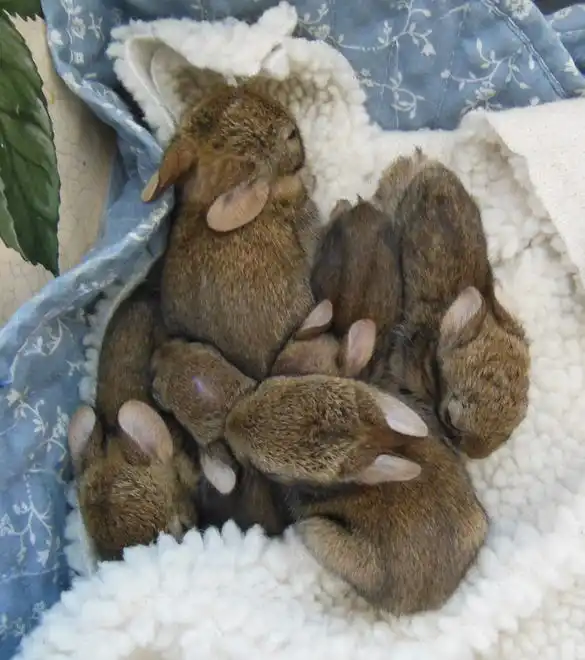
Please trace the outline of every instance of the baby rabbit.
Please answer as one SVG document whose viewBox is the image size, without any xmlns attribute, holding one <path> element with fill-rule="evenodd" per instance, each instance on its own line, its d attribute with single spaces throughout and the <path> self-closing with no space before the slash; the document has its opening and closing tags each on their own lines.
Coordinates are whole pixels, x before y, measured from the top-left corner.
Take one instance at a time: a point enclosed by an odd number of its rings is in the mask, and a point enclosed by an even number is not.
<svg viewBox="0 0 585 660">
<path fill-rule="evenodd" d="M 104 426 L 90 407 L 82 406 L 74 415 L 69 426 L 69 442 L 78 484 L 80 508 L 89 534 L 93 539 L 98 555 L 103 559 L 120 558 L 124 547 L 153 541 L 159 532 L 168 531 L 177 534 L 186 526 L 197 522 L 192 502 L 198 479 L 196 444 L 188 441 L 178 423 L 170 417 L 163 419 L 150 406 L 150 361 L 153 350 L 163 339 L 165 334 L 155 294 L 147 285 L 141 285 L 117 309 L 107 328 L 100 356 L 96 398 L 96 408 Z"/>
<path fill-rule="evenodd" d="M 376 350 L 372 366 L 389 354 L 392 338 L 391 331 L 400 320 L 402 311 L 402 281 L 400 269 L 400 236 L 392 230 L 391 216 L 411 180 L 425 164 L 426 160 L 419 149 L 413 158 L 402 157 L 397 160 L 395 166 L 389 169 L 381 180 L 375 196 L 370 202 L 360 199 L 354 206 L 347 200 L 340 199 L 330 215 L 330 223 L 317 251 L 311 278 L 312 289 L 317 300 L 329 299 L 335 311 L 332 328 L 336 336 L 343 336 L 354 322 L 360 319 L 369 319 L 374 322 L 377 328 Z"/>
<path fill-rule="evenodd" d="M 375 347 L 376 337 L 376 325 L 371 319 L 360 319 L 349 325 L 347 331 L 341 341 L 328 331 L 333 323 L 333 307 L 330 300 L 324 299 L 316 306 L 277 357 L 271 371 L 271 375 L 305 375 L 316 374 L 351 377 L 357 377 L 371 359 Z"/>
<path fill-rule="evenodd" d="M 530 362 L 527 342 L 521 325 L 498 301 L 494 288 L 494 276 L 488 259 L 486 240 L 478 207 L 455 174 L 439 163 L 427 160 L 418 150 L 413 157 L 399 159 L 383 176 L 375 202 L 394 214 L 381 237 L 391 246 L 399 245 L 399 263 L 402 285 L 402 319 L 391 334 L 392 352 L 387 373 L 375 381 L 382 386 L 393 383 L 423 401 L 437 406 L 441 420 L 460 449 L 473 459 L 486 457 L 505 442 L 527 412 Z M 392 197 L 392 187 L 397 181 L 396 196 Z"/>
<path fill-rule="evenodd" d="M 256 381 L 246 376 L 224 358 L 218 350 L 207 344 L 176 339 L 164 343 L 154 354 L 151 361 L 152 377 L 152 396 L 161 409 L 172 414 L 186 431 L 199 442 L 201 467 L 207 479 L 223 494 L 227 494 L 233 490 L 236 482 L 235 464 L 223 441 L 223 427 L 228 410 L 237 398 L 256 386 Z M 222 394 L 221 399 L 198 395 L 207 393 L 211 383 Z M 203 387 L 200 374 L 206 374 L 207 386 Z"/>
<path fill-rule="evenodd" d="M 250 383 L 235 396 L 224 364 L 215 371 L 203 360 L 194 360 L 187 370 L 190 378 L 170 377 L 188 363 L 186 345 L 175 342 L 175 364 L 163 379 L 161 390 L 168 395 L 175 383 L 195 384 L 187 390 L 195 423 L 219 408 L 228 418 L 225 435 L 245 474 L 265 474 L 283 522 L 282 529 L 294 518 L 308 548 L 322 564 L 354 585 L 366 598 L 396 613 L 406 613 L 439 606 L 452 594 L 485 539 L 487 519 L 458 456 L 434 435 L 416 442 L 406 436 L 425 436 L 428 427 L 415 413 L 395 399 L 362 383 L 332 377 L 268 378 L 256 391 Z M 290 351 L 280 366 L 287 372 L 302 371 L 318 364 L 327 373 L 359 373 L 373 353 L 376 330 L 371 322 L 355 323 L 342 343 L 324 333 L 330 324 L 333 310 L 329 301 L 323 301 L 308 317 L 284 352 Z M 206 350 L 220 358 L 214 350 L 191 344 L 193 355 Z M 246 494 L 239 503 L 255 511 Z M 413 479 L 418 475 L 420 479 L 401 484 L 390 482 Z M 231 517 L 229 509 L 222 511 L 223 519 Z M 203 435 L 200 428 L 192 427 L 197 436 Z M 198 501 L 201 516 L 206 508 Z M 273 368 L 278 373 L 280 357 Z M 199 406 L 205 413 L 196 413 Z"/>
<path fill-rule="evenodd" d="M 269 535 L 281 534 L 291 521 L 288 512 L 275 496 L 273 485 L 252 467 L 243 470 L 232 456 L 223 439 L 223 430 L 226 416 L 235 401 L 256 387 L 256 382 L 243 374 L 210 345 L 175 339 L 168 342 L 158 349 L 152 359 L 153 379 L 152 389 L 154 398 L 163 409 L 172 412 L 183 426 L 201 443 L 201 465 L 205 478 L 200 480 L 197 497 L 200 527 L 223 525 L 228 519 L 232 519 L 244 530 L 256 524 L 261 525 Z"/>
<path fill-rule="evenodd" d="M 333 333 L 340 337 L 346 334 L 353 323 L 360 319 L 369 319 L 374 322 L 378 330 L 373 365 L 389 353 L 392 328 L 399 322 L 401 311 L 402 286 L 399 269 L 399 242 L 387 240 L 389 217 L 369 202 L 361 200 L 354 206 L 342 199 L 331 213 L 331 222 L 318 250 L 311 278 L 313 292 L 317 300 L 330 299 L 335 311 L 333 317 Z"/>
<path fill-rule="evenodd" d="M 454 592 L 484 542 L 488 525 L 486 514 L 476 497 L 464 467 L 456 453 L 439 440 L 433 428 L 427 439 L 427 423 L 399 400 L 359 381 L 323 376 L 269 378 L 251 393 L 237 401 L 226 419 L 225 436 L 236 458 L 243 464 L 250 464 L 280 485 L 300 536 L 307 548 L 324 567 L 346 580 L 369 602 L 399 615 L 440 607 Z"/>
<path fill-rule="evenodd" d="M 278 350 L 314 305 L 309 280 L 319 216 L 304 184 L 304 149 L 296 123 L 282 105 L 254 90 L 250 83 L 238 87 L 220 85 L 207 97 L 186 111 L 175 137 L 167 148 L 160 167 L 142 193 L 145 202 L 155 199 L 174 183 L 181 187 L 178 207 L 164 262 L 161 287 L 162 306 L 165 323 L 171 333 L 215 345 L 228 360 L 250 377 L 260 379 L 266 376 Z"/>
<path fill-rule="evenodd" d="M 274 485 L 249 465 L 245 470 L 234 460 L 222 439 L 226 415 L 237 400 L 253 390 L 257 384 L 224 359 L 216 349 L 208 345 L 173 339 L 160 347 L 153 357 L 153 397 L 163 409 L 172 412 L 185 428 L 202 443 L 201 462 L 203 472 L 216 488 L 211 488 L 205 479 L 201 480 L 198 494 L 199 526 L 211 525 L 219 526 L 232 517 L 243 530 L 258 523 L 271 535 L 280 533 L 293 521 L 279 498 L 274 493 Z M 370 321 L 360 321 L 354 324 L 342 342 L 325 333 L 332 320 L 332 307 L 330 301 L 324 301 L 312 311 L 278 358 L 271 373 L 312 373 L 316 370 L 325 373 L 351 375 L 359 373 L 371 357 L 376 333 L 374 324 Z"/>
<path fill-rule="evenodd" d="M 130 400 L 123 404 L 118 414 L 119 430 L 105 438 L 103 430 L 93 410 L 87 406 L 80 407 L 71 419 L 68 437 L 70 450 L 78 483 L 79 505 L 87 531 L 94 544 L 97 555 L 104 560 L 121 559 L 124 547 L 154 542 L 160 532 L 168 532 L 178 537 L 186 530 L 196 525 L 197 519 L 193 495 L 198 483 L 198 471 L 192 460 L 175 445 L 166 424 L 156 411 L 141 401 Z"/>
<path fill-rule="evenodd" d="M 151 394 L 151 358 L 156 347 L 160 345 L 168 338 L 162 318 L 159 301 L 155 291 L 159 274 L 151 272 L 146 283 L 139 286 L 116 310 L 106 330 L 99 359 L 96 395 L 96 407 L 98 414 L 104 423 L 106 433 L 118 431 L 118 413 L 123 404 L 130 400 L 142 401 L 152 407 L 154 403 Z M 187 438 L 181 427 L 173 417 L 163 414 L 162 418 L 167 426 L 175 443 L 189 453 L 197 463 L 198 460 L 196 443 Z"/>
</svg>

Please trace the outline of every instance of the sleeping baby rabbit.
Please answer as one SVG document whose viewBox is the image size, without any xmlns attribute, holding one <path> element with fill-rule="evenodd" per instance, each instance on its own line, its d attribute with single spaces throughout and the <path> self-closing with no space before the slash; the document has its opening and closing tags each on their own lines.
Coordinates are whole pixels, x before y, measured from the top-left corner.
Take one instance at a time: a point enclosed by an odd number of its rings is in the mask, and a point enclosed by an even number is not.
<svg viewBox="0 0 585 660">
<path fill-rule="evenodd" d="M 386 390 L 400 388 L 426 405 L 438 407 L 440 417 L 455 443 L 473 459 L 488 456 L 507 439 L 526 414 L 528 398 L 529 351 L 521 324 L 498 302 L 479 210 L 457 177 L 443 165 L 429 160 L 419 150 L 411 157 L 401 157 L 384 173 L 373 202 L 361 202 L 354 207 L 343 202 L 331 228 L 331 235 L 324 239 L 312 278 L 316 298 L 330 297 L 336 307 L 334 318 L 340 329 L 365 314 L 379 324 L 376 355 L 364 377 Z"/>
<path fill-rule="evenodd" d="M 375 348 L 376 338 L 376 324 L 370 319 L 360 319 L 349 325 L 344 335 L 339 339 L 328 330 L 332 327 L 334 311 L 331 301 L 325 298 L 315 307 L 279 354 L 271 370 L 271 375 L 305 375 L 316 374 L 351 377 L 357 377 L 371 360 Z"/>
<path fill-rule="evenodd" d="M 485 540 L 488 522 L 459 456 L 441 441 L 432 426 L 429 438 L 424 420 L 397 399 L 358 381 L 327 376 L 269 377 L 255 391 L 237 401 L 226 420 L 225 437 L 237 460 L 262 472 L 282 488 L 282 493 L 304 544 L 323 566 L 344 579 L 371 603 L 399 615 L 439 607 L 452 595 Z"/>
<path fill-rule="evenodd" d="M 154 398 L 161 407 L 173 414 L 185 429 L 201 443 L 201 465 L 207 479 L 201 479 L 198 492 L 199 526 L 220 525 L 232 518 L 243 529 L 259 523 L 270 535 L 281 533 L 292 520 L 273 484 L 250 466 L 243 469 L 233 458 L 223 440 L 225 418 L 235 402 L 255 389 L 257 383 L 243 374 L 226 360 L 214 347 L 204 344 L 172 339 L 157 350 L 152 358 L 153 380 L 152 389 Z M 354 324 L 342 342 L 323 332 L 331 325 L 332 307 L 330 301 L 324 301 L 313 310 L 276 360 L 272 373 L 323 373 L 352 376 L 358 373 L 370 359 L 375 339 L 375 327 L 371 321 L 360 321 Z M 207 480 L 214 484 L 216 488 L 211 488 Z"/>
<path fill-rule="evenodd" d="M 150 202 L 175 183 L 180 187 L 178 206 L 164 262 L 161 289 L 164 319 L 171 334 L 214 344 L 226 358 L 251 378 L 260 379 L 266 376 L 278 350 L 313 306 L 309 277 L 318 223 L 317 211 L 305 187 L 303 143 L 294 120 L 280 103 L 254 90 L 251 85 L 232 87 L 222 84 L 200 102 L 186 111 L 175 137 L 166 150 L 160 167 L 144 190 L 143 199 Z"/>
<path fill-rule="evenodd" d="M 69 445 L 76 474 L 80 508 L 88 533 L 101 560 L 121 558 L 124 547 L 153 542 L 161 531 L 178 535 L 198 522 L 193 504 L 199 476 L 196 453 L 189 451 L 196 444 L 189 441 L 176 421 L 169 417 L 163 418 L 150 406 L 150 358 L 154 348 L 164 336 L 156 299 L 145 287 L 139 287 L 116 311 L 107 329 L 100 357 L 96 402 L 97 415 L 89 406 L 81 406 L 72 417 L 69 428 Z"/>
<path fill-rule="evenodd" d="M 177 445 L 164 421 L 154 409 L 141 401 L 129 400 L 121 407 L 118 417 L 119 429 L 106 435 L 93 410 L 88 406 L 81 406 L 72 417 L 69 428 L 69 445 L 78 482 L 79 504 L 86 529 L 93 542 L 97 555 L 104 560 L 121 559 L 124 547 L 154 542 L 160 532 L 167 532 L 179 537 L 188 529 L 197 524 L 194 495 L 199 475 L 195 464 Z"/>
<path fill-rule="evenodd" d="M 484 458 L 505 442 L 527 412 L 530 362 L 527 342 L 521 325 L 502 305 L 496 296 L 494 276 L 487 255 L 487 246 L 479 209 L 456 175 L 438 162 L 429 161 L 420 166 L 423 156 L 418 151 L 411 160 L 419 163 L 419 167 L 396 206 L 387 240 L 400 242 L 400 260 L 403 285 L 403 321 L 394 333 L 396 344 L 390 362 L 390 375 L 417 397 L 433 397 L 438 404 L 439 415 L 460 448 L 472 458 Z M 414 168 L 403 158 L 385 174 L 380 189 L 384 190 L 385 178 L 396 179 L 396 170 Z"/>
<path fill-rule="evenodd" d="M 344 336 L 355 321 L 369 318 L 377 327 L 376 347 L 372 368 L 391 351 L 392 329 L 400 322 L 402 311 L 402 282 L 400 270 L 400 244 L 389 231 L 393 211 L 416 173 L 424 166 L 418 159 L 402 157 L 396 161 L 396 165 L 386 172 L 372 201 L 359 200 L 354 206 L 348 200 L 340 200 L 331 212 L 329 225 L 320 242 L 311 276 L 311 284 L 316 300 L 330 300 L 334 308 L 332 331 L 338 337 Z"/>
<path fill-rule="evenodd" d="M 162 406 L 186 410 L 192 419 L 182 421 L 196 434 L 203 435 L 202 423 L 212 431 L 210 440 L 224 434 L 244 474 L 262 475 L 271 499 L 264 499 L 255 513 L 265 516 L 267 502 L 278 509 L 283 526 L 298 519 L 298 528 L 307 547 L 324 566 L 347 580 L 369 600 L 398 614 L 437 607 L 452 594 L 483 542 L 488 521 L 458 456 L 435 435 L 418 440 L 427 434 L 427 425 L 403 403 L 362 383 L 337 377 L 319 376 L 269 378 L 256 389 L 251 382 L 241 388 L 242 378 L 213 348 L 173 341 L 171 351 L 155 364 L 154 390 Z M 333 311 L 329 300 L 317 305 L 275 363 L 275 373 L 307 372 L 310 368 L 321 368 L 325 374 L 358 374 L 372 356 L 376 335 L 375 325 L 367 320 L 355 322 L 341 342 L 325 332 L 331 323 Z M 236 509 L 255 512 L 244 489 Z M 228 414 L 226 427 L 218 422 Z M 239 515 L 223 509 L 223 516 Z"/>
<path fill-rule="evenodd" d="M 317 300 L 330 300 L 334 309 L 332 329 L 335 335 L 341 337 L 346 334 L 353 323 L 361 319 L 370 319 L 377 327 L 376 347 L 372 367 L 387 356 L 390 350 L 391 331 L 400 320 L 402 301 L 402 286 L 399 269 L 399 244 L 385 240 L 389 219 L 387 215 L 368 202 L 361 200 L 354 206 L 344 200 L 340 200 L 331 214 L 329 227 L 320 244 L 311 277 L 313 292 Z"/>
<path fill-rule="evenodd" d="M 176 339 L 166 343 L 157 350 L 152 359 L 153 381 L 152 386 L 153 396 L 161 408 L 174 414 L 185 429 L 201 442 L 201 465 L 205 477 L 200 480 L 197 495 L 200 528 L 211 525 L 219 527 L 231 518 L 244 530 L 255 524 L 261 525 L 269 535 L 281 534 L 291 521 L 288 512 L 275 495 L 273 484 L 251 467 L 242 470 L 223 441 L 223 430 L 227 414 L 236 401 L 256 387 L 256 382 L 246 376 L 224 358 L 219 351 L 210 345 Z"/>
</svg>

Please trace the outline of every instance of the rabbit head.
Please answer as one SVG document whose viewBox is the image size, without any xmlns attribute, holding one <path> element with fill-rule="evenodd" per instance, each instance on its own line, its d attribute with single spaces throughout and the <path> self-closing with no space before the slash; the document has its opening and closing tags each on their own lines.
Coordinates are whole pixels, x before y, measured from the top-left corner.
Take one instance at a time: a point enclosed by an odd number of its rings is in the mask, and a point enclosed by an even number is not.
<svg viewBox="0 0 585 660">
<path fill-rule="evenodd" d="M 174 339 L 167 342 L 157 349 L 153 355 L 151 365 L 153 375 L 152 396 L 162 410 L 170 412 L 201 446 L 200 460 L 203 472 L 212 485 L 222 493 L 227 494 L 234 488 L 236 479 L 235 466 L 228 449 L 223 442 L 223 432 L 226 415 L 237 398 L 255 387 L 256 382 L 246 376 L 224 358 L 219 351 L 207 344 Z"/>
<path fill-rule="evenodd" d="M 152 389 L 153 398 L 162 410 L 171 412 L 196 439 L 200 445 L 208 445 L 222 438 L 226 414 L 237 397 L 255 387 L 256 382 L 243 374 L 223 357 L 220 352 L 210 345 L 197 342 L 189 342 L 179 339 L 174 339 L 166 342 L 154 352 L 151 362 L 153 376 Z M 218 396 L 208 396 L 210 391 L 218 392 Z"/>
<path fill-rule="evenodd" d="M 528 401 L 530 356 L 522 327 L 498 301 L 494 295 L 491 307 L 476 288 L 470 287 L 463 291 L 451 305 L 442 320 L 437 348 L 437 359 L 440 375 L 440 397 L 439 414 L 443 423 L 453 430 L 460 439 L 460 447 L 470 458 L 482 458 L 490 454 L 507 439 L 526 414 Z"/>
<path fill-rule="evenodd" d="M 275 377 L 266 380 L 251 394 L 238 400 L 226 419 L 225 437 L 235 456 L 244 464 L 248 463 L 266 475 L 284 483 L 307 483 L 319 486 L 354 483 L 369 484 L 413 479 L 421 472 L 418 465 L 400 456 L 400 447 L 416 438 L 425 437 L 429 429 L 418 415 L 397 399 L 355 380 L 316 375 L 297 377 Z"/>
<path fill-rule="evenodd" d="M 331 327 L 333 316 L 333 306 L 329 300 L 323 300 L 315 307 L 278 356 L 271 370 L 271 375 L 276 376 L 292 375 L 292 376 L 316 374 L 349 377 L 356 377 L 368 363 L 373 355 L 376 339 L 376 327 L 373 321 L 364 318 L 352 324 L 345 336 L 341 341 L 328 331 Z"/>
<path fill-rule="evenodd" d="M 185 454 L 176 450 L 169 429 L 158 413 L 145 403 L 131 400 L 121 406 L 118 416 L 119 432 L 106 437 L 93 409 L 87 406 L 80 407 L 71 419 L 68 435 L 69 446 L 78 483 L 79 503 L 85 524 L 99 557 L 106 560 L 121 559 L 125 547 L 153 542 L 163 531 L 178 537 L 198 522 L 193 502 L 198 480 L 198 470 Z"/>
<path fill-rule="evenodd" d="M 182 184 L 183 200 L 208 206 L 208 224 L 219 231 L 228 231 L 244 225 L 259 215 L 269 198 L 271 186 L 277 178 L 298 172 L 304 162 L 304 147 L 295 121 L 281 103 L 257 91 L 250 83 L 235 87 L 223 84 L 185 111 L 176 134 L 164 153 L 161 165 L 143 191 L 143 201 L 149 202 L 157 198 L 172 185 Z"/>
</svg>

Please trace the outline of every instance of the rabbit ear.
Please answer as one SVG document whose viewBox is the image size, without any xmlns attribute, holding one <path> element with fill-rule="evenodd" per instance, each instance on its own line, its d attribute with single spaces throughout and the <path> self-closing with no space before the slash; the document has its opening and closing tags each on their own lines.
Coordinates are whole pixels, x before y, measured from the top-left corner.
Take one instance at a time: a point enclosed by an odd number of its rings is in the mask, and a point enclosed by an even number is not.
<svg viewBox="0 0 585 660">
<path fill-rule="evenodd" d="M 270 189 L 268 181 L 264 178 L 259 178 L 252 182 L 241 183 L 217 198 L 210 207 L 207 214 L 207 225 L 216 232 L 229 232 L 244 226 L 256 218 L 262 211 L 268 200 Z"/>
<path fill-rule="evenodd" d="M 472 340 L 477 334 L 485 317 L 486 310 L 483 298 L 479 291 L 474 287 L 468 287 L 462 291 L 448 309 L 442 320 L 440 328 L 440 341 L 443 346 L 450 346 L 461 345 Z"/>
<path fill-rule="evenodd" d="M 185 174 L 195 165 L 197 158 L 196 149 L 194 143 L 185 137 L 179 136 L 173 140 L 164 153 L 162 161 L 158 169 L 153 175 L 143 190 L 141 197 L 143 202 L 148 203 L 155 200 L 171 186 L 175 184 Z"/>
<path fill-rule="evenodd" d="M 164 463 L 170 461 L 173 455 L 173 441 L 167 426 L 162 418 L 152 407 L 138 400 L 130 400 L 123 404 L 118 413 L 118 423 L 120 427 L 142 452 L 153 459 Z"/>
<path fill-rule="evenodd" d="M 333 316 L 333 309 L 332 304 L 329 300 L 325 299 L 318 304 L 310 313 L 295 334 L 293 339 L 300 340 L 306 340 L 311 339 L 324 333 L 330 328 Z"/>
<path fill-rule="evenodd" d="M 428 434 L 428 428 L 426 424 L 419 415 L 406 405 L 394 397 L 388 394 L 375 390 L 374 395 L 377 404 L 384 415 L 388 427 L 400 434 L 420 438 L 425 438 Z"/>
<path fill-rule="evenodd" d="M 208 69 L 198 69 L 190 65 L 179 66 L 174 71 L 170 70 L 175 82 L 174 91 L 182 103 L 188 106 L 194 106 L 201 102 L 205 97 L 209 97 L 212 92 L 217 88 L 225 87 L 225 78 L 220 74 Z M 186 61 L 172 50 L 170 56 L 182 64 Z M 168 64 L 167 64 L 165 73 L 168 75 Z M 165 52 L 166 58 L 170 57 Z"/>
<path fill-rule="evenodd" d="M 205 476 L 212 486 L 221 494 L 226 495 L 232 492 L 236 484 L 236 475 L 233 469 L 218 458 L 213 456 L 206 452 L 202 452 L 201 457 L 201 468 Z"/>
<path fill-rule="evenodd" d="M 356 377 L 368 363 L 372 357 L 374 351 L 376 339 L 376 327 L 375 322 L 369 319 L 362 319 L 352 324 L 349 329 L 342 344 L 340 358 L 344 376 L 349 377 Z"/>
<path fill-rule="evenodd" d="M 418 464 L 401 457 L 391 455 L 381 454 L 376 457 L 374 461 L 360 472 L 354 479 L 356 482 L 367 485 L 374 485 L 386 482 L 403 481 L 411 480 L 419 476 L 421 472 L 421 468 Z"/>
<path fill-rule="evenodd" d="M 88 406 L 82 406 L 75 411 L 71 418 L 68 430 L 68 443 L 74 467 L 77 472 L 80 469 L 88 444 L 97 422 L 96 416 L 94 410 Z"/>
<path fill-rule="evenodd" d="M 353 207 L 350 201 L 346 199 L 339 199 L 331 211 L 330 216 L 330 222 L 334 222 L 338 218 L 351 210 Z"/>
</svg>

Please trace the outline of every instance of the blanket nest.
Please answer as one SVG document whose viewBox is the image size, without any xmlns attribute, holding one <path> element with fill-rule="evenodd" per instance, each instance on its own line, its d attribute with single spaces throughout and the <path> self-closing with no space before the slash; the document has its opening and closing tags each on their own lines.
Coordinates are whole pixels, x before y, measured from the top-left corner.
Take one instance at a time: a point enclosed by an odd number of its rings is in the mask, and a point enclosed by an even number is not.
<svg viewBox="0 0 585 660">
<path fill-rule="evenodd" d="M 529 413 L 510 441 L 487 460 L 471 465 L 472 477 L 492 522 L 488 541 L 459 590 L 442 610 L 399 619 L 373 611 L 349 587 L 317 566 L 291 531 L 281 540 L 267 540 L 256 528 L 243 535 L 229 522 L 222 531 L 189 532 L 182 544 L 163 536 L 155 546 L 128 549 L 123 562 L 103 564 L 94 571 L 77 509 L 69 523 L 71 565 L 82 575 L 23 643 L 20 657 L 27 660 L 85 657 L 89 648 L 92 658 L 325 658 L 417 660 L 462 660 L 468 658 L 585 658 L 585 428 L 581 422 L 585 404 L 585 315 L 582 279 L 585 265 L 584 190 L 582 183 L 585 99 L 493 115 L 478 111 L 466 116 L 457 132 L 386 133 L 368 120 L 362 93 L 347 60 L 327 45 L 291 37 L 296 15 L 286 4 L 270 10 L 254 26 L 231 21 L 214 24 L 170 20 L 119 28 L 111 50 L 121 82 L 133 93 L 163 145 L 169 137 L 180 109 L 168 86 L 174 70 L 184 62 L 232 76 L 264 74 L 268 90 L 289 105 L 298 121 L 317 182 L 316 201 L 325 215 L 340 197 L 370 196 L 382 169 L 396 156 L 419 146 L 455 170 L 481 207 L 492 263 L 512 307 L 526 326 L 533 361 Z M 97 356 L 106 321 L 131 285 L 103 304 L 89 336 L 90 356 L 82 397 L 92 403 Z"/>
</svg>

